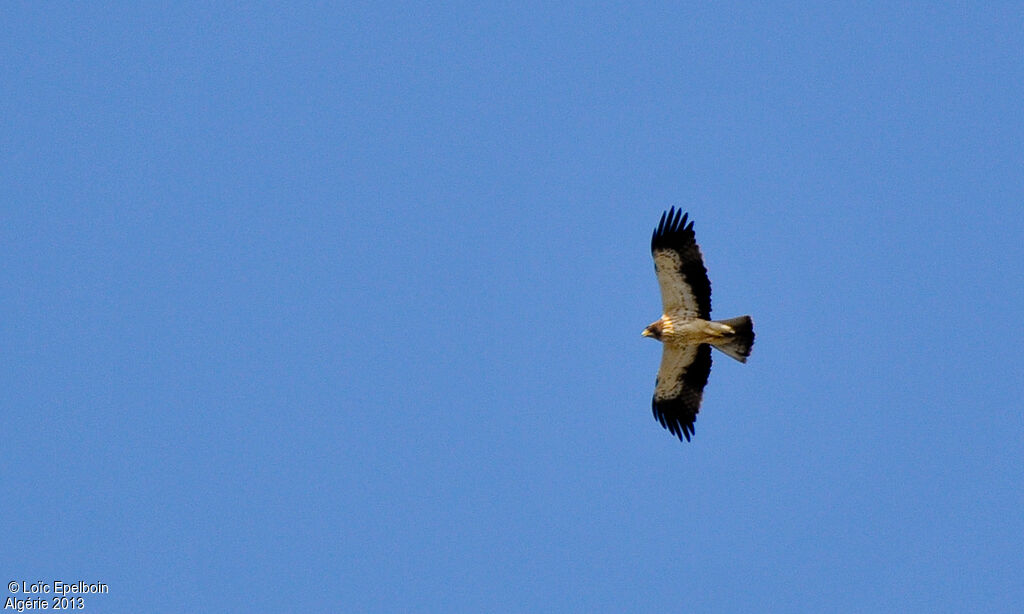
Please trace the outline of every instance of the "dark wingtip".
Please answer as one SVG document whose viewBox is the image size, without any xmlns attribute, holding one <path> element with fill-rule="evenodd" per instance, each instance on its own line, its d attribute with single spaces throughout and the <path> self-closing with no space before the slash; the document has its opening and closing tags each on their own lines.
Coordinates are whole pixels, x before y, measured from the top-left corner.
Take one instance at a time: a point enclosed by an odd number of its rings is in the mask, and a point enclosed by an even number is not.
<svg viewBox="0 0 1024 614">
<path fill-rule="evenodd" d="M 691 442 L 691 435 L 694 433 L 691 427 L 684 424 L 673 424 L 669 428 L 670 432 L 674 435 L 681 441 L 683 441 L 684 437 L 687 442 Z"/>
<path fill-rule="evenodd" d="M 687 442 L 691 442 L 691 436 L 695 435 L 695 425 L 686 423 L 685 421 L 666 416 L 666 414 L 659 411 L 656 404 L 652 402 L 652 406 L 653 414 L 657 422 L 672 435 L 683 441 L 684 437 Z"/>
<path fill-rule="evenodd" d="M 681 238 L 692 240 L 693 221 L 689 219 L 687 212 L 673 206 L 667 211 L 663 212 L 658 225 L 652 235 L 651 245 L 652 251 L 657 248 L 667 246 L 669 242 Z M 687 237 L 680 237 L 680 234 L 690 234 L 692 236 Z"/>
</svg>

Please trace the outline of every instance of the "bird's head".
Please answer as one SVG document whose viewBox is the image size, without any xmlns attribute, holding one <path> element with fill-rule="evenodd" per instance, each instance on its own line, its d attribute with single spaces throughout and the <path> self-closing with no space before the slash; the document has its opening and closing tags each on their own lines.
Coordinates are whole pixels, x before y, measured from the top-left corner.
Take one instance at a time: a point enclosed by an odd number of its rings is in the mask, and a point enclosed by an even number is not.
<svg viewBox="0 0 1024 614">
<path fill-rule="evenodd" d="M 644 329 L 641 336 L 650 337 L 660 341 L 662 339 L 663 323 L 660 319 Z"/>
</svg>

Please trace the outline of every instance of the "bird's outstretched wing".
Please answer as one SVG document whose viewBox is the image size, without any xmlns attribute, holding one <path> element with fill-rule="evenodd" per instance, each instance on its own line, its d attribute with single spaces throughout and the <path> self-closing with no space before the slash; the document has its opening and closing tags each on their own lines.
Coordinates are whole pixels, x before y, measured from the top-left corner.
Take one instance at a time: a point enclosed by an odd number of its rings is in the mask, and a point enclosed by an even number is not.
<svg viewBox="0 0 1024 614">
<path fill-rule="evenodd" d="M 701 404 L 703 390 L 707 382 L 712 363 L 710 346 L 706 344 L 682 347 L 663 345 L 663 354 L 658 373 L 652 404 L 653 414 L 660 424 L 681 440 L 684 436 L 688 442 L 694 433 L 694 423 Z"/>
<path fill-rule="evenodd" d="M 651 249 L 661 293 L 664 313 L 681 312 L 690 317 L 709 319 L 711 308 L 711 288 L 700 250 L 695 240 L 692 221 L 687 223 L 687 215 L 673 207 L 661 217 L 661 221 L 652 236 Z"/>
</svg>

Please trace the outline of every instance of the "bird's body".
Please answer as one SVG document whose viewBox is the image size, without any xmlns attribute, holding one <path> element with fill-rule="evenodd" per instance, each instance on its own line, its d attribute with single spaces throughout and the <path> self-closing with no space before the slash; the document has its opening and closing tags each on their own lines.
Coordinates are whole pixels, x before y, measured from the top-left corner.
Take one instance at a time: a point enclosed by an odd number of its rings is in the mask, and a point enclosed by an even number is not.
<svg viewBox="0 0 1024 614">
<path fill-rule="evenodd" d="M 733 333 L 733 329 L 727 325 L 718 322 L 689 317 L 684 313 L 676 312 L 670 315 L 666 314 L 651 326 L 661 330 L 657 335 L 651 335 L 665 344 L 680 347 L 703 343 L 713 344 Z"/>
<path fill-rule="evenodd" d="M 667 429 L 679 438 L 690 439 L 711 366 L 710 348 L 714 347 L 741 362 L 746 362 L 754 341 L 752 321 L 748 315 L 720 321 L 711 320 L 710 284 L 690 221 L 687 225 L 687 215 L 673 208 L 664 214 L 652 237 L 651 249 L 662 297 L 663 316 L 643 330 L 643 335 L 663 342 L 663 353 L 652 401 L 653 416 Z"/>
</svg>

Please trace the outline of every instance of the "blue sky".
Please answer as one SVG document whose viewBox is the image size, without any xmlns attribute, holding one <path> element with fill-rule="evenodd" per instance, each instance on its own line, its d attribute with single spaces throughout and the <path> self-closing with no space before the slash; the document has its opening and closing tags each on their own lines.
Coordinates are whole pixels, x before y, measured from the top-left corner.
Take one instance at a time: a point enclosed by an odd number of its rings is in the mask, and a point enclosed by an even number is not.
<svg viewBox="0 0 1024 614">
<path fill-rule="evenodd" d="M 91 611 L 612 612 L 1012 612 L 1024 601 L 1024 415 L 1021 402 L 1024 295 L 1024 11 L 1015 3 L 687 4 L 579 3 L 370 4 L 8 3 L 0 12 L 0 365 L 1 580 L 105 582 L 111 593 L 85 598 Z M 753 315 L 759 337 L 746 366 L 717 355 L 692 443 L 679 443 L 653 420 L 649 405 L 661 347 L 638 333 L 661 313 L 648 247 L 660 213 L 674 204 L 690 212 L 713 282 L 715 316 Z"/>
</svg>

